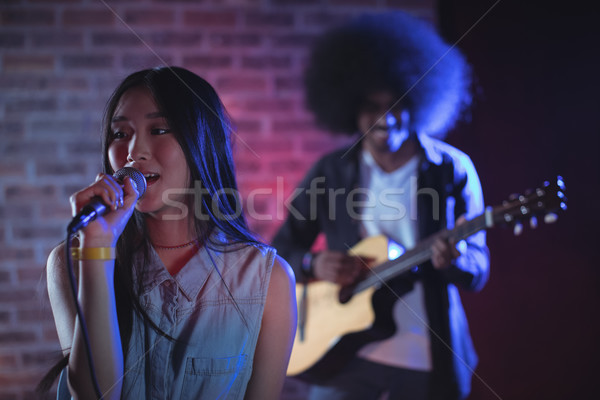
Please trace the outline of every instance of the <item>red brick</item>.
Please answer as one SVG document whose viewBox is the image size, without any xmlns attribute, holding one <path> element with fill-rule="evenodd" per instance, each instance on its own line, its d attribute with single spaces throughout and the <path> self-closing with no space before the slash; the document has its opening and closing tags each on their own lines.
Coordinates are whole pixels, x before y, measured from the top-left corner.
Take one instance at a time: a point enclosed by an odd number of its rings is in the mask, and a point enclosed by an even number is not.
<svg viewBox="0 0 600 400">
<path fill-rule="evenodd" d="M 1 176 L 4 177 L 10 176 L 15 177 L 25 177 L 26 173 L 24 164 L 18 164 L 11 162 L 0 161 L 0 166 Z"/>
<path fill-rule="evenodd" d="M 62 202 L 58 203 L 47 203 L 45 202 L 39 205 L 40 209 L 41 217 L 42 221 L 49 220 L 61 220 L 68 221 L 71 216 L 71 208 L 69 203 L 66 199 Z"/>
<path fill-rule="evenodd" d="M 303 160 L 297 160 L 289 157 L 285 160 L 281 160 L 273 161 L 268 163 L 268 168 L 273 171 L 277 171 L 280 175 L 281 174 L 285 175 L 288 171 L 289 172 L 300 170 L 306 171 L 310 164 Z"/>
<path fill-rule="evenodd" d="M 236 172 L 241 174 L 248 173 L 257 173 L 261 168 L 261 163 L 256 159 L 253 161 L 242 160 L 236 161 Z"/>
<path fill-rule="evenodd" d="M 122 17 L 126 24 L 132 25 L 153 26 L 159 26 L 173 23 L 175 19 L 175 12 L 171 9 L 159 9 L 154 8 L 146 10 L 127 10 Z"/>
<path fill-rule="evenodd" d="M 8 199 L 7 204 L 0 206 L 0 218 L 6 221 L 13 221 L 27 219 L 28 221 L 33 213 L 33 204 L 26 204 L 20 199 Z"/>
<path fill-rule="evenodd" d="M 295 105 L 294 101 L 290 99 L 277 99 L 268 97 L 270 98 L 263 98 L 249 99 L 245 101 L 244 106 L 244 111 L 249 112 L 265 112 L 270 114 L 275 113 L 288 113 L 292 111 Z"/>
<path fill-rule="evenodd" d="M 61 189 L 62 198 L 67 199 L 73 194 L 87 186 L 87 185 L 91 183 L 91 182 L 87 183 L 81 184 L 66 185 Z"/>
<path fill-rule="evenodd" d="M 62 176 L 60 177 L 69 176 L 85 176 L 85 164 L 80 162 L 76 163 L 72 162 L 67 162 L 60 160 L 62 161 L 50 162 L 41 162 L 37 163 L 36 168 L 36 174 L 38 177 L 53 176 Z"/>
<path fill-rule="evenodd" d="M 304 17 L 303 21 L 306 26 L 313 26 L 318 27 L 322 29 L 332 26 L 338 25 L 350 18 L 350 14 L 348 14 L 337 12 L 317 12 L 307 13 Z"/>
<path fill-rule="evenodd" d="M 18 54 L 16 55 L 5 55 L 3 59 L 3 67 L 6 72 L 29 72 L 52 71 L 55 66 L 55 59 L 54 55 Z"/>
<path fill-rule="evenodd" d="M 113 55 L 92 53 L 93 54 L 81 54 L 65 55 L 61 57 L 62 63 L 65 69 L 76 69 L 89 70 L 106 69 L 112 67 L 113 63 Z"/>
<path fill-rule="evenodd" d="M 0 388 L 3 388 L 3 390 L 10 387 L 19 387 L 17 386 L 30 387 L 34 386 L 40 378 L 39 370 L 37 371 L 28 371 L 18 370 L 20 371 L 15 371 L 10 374 L 0 374 Z M 16 331 L 15 334 L 19 334 Z M 19 397 L 20 400 L 23 397 Z M 25 337 L 21 338 L 24 339 Z"/>
<path fill-rule="evenodd" d="M 271 0 L 273 4 L 278 5 L 307 5 L 312 4 L 312 5 L 321 3 L 323 1 L 321 0 Z"/>
<path fill-rule="evenodd" d="M 144 40 L 151 46 L 162 46 L 171 47 L 175 46 L 179 47 L 196 46 L 201 44 L 203 36 L 198 32 L 155 32 L 144 36 Z"/>
<path fill-rule="evenodd" d="M 2 354 L 4 355 L 0 355 L 0 369 L 5 370 L 9 368 L 16 368 L 17 366 L 17 357 L 13 354 Z M 0 397 L 0 398 L 4 399 L 4 397 Z"/>
<path fill-rule="evenodd" d="M 24 141 L 20 140 L 14 141 L 10 141 L 5 137 L 5 142 L 0 149 L 0 154 L 4 160 L 9 159 L 13 160 L 18 159 L 22 159 L 22 157 L 30 156 L 34 154 L 38 157 L 46 156 L 46 157 L 55 159 L 56 143 L 41 141 L 43 140 L 31 141 Z"/>
<path fill-rule="evenodd" d="M 342 146 L 342 145 L 339 141 L 331 139 L 330 135 L 324 132 L 321 133 L 322 137 L 321 138 L 311 139 L 303 141 L 301 148 L 302 152 L 309 153 L 321 153 L 331 151 L 338 148 Z"/>
<path fill-rule="evenodd" d="M 12 201 L 17 200 L 20 202 L 29 201 L 35 201 L 36 199 L 54 196 L 56 192 L 56 188 L 54 186 L 50 185 L 33 186 L 27 185 L 6 185 L 5 190 L 5 196 L 8 201 Z"/>
<path fill-rule="evenodd" d="M 191 68 L 204 68 L 208 69 L 215 68 L 226 68 L 231 67 L 232 63 L 233 63 L 231 55 L 197 55 L 195 56 L 188 56 L 183 58 L 183 63 L 186 67 Z"/>
<path fill-rule="evenodd" d="M 138 36 L 131 32 L 127 31 L 128 32 L 106 32 L 94 33 L 91 37 L 91 41 L 93 46 L 110 46 L 117 47 L 121 49 L 125 46 L 139 46 L 143 45 L 142 42 Z"/>
<path fill-rule="evenodd" d="M 412 9 L 435 10 L 436 4 L 436 0 L 385 0 L 386 5 L 391 7 L 408 8 Z"/>
<path fill-rule="evenodd" d="M 45 320 L 51 321 L 52 317 L 50 311 L 41 309 L 41 307 L 32 308 L 22 309 L 17 310 L 17 323 L 37 322 L 41 322 Z M 37 280 L 39 281 L 43 271 L 39 270 L 37 272 Z"/>
<path fill-rule="evenodd" d="M 37 291 L 33 289 L 13 288 L 5 288 L 0 291 L 0 303 L 11 303 L 23 301 L 35 301 L 37 295 Z M 8 337 L 10 332 L 0 332 L 0 337 L 2 337 L 2 334 L 6 335 L 5 338 Z M 2 342 L 1 338 L 0 342 Z"/>
<path fill-rule="evenodd" d="M 315 129 L 314 123 L 310 120 L 298 119 L 289 119 L 281 120 L 283 119 L 278 119 L 273 121 L 272 125 L 273 131 L 282 134 L 292 132 L 297 133 L 301 133 L 305 134 Z"/>
<path fill-rule="evenodd" d="M 349 6 L 357 6 L 374 7 L 378 5 L 379 1 L 380 0 L 330 0 L 332 5 Z"/>
<path fill-rule="evenodd" d="M 28 0 L 29 3 L 39 3 L 46 4 L 50 3 L 55 4 L 66 4 L 71 3 L 69 4 L 81 3 L 81 0 Z"/>
<path fill-rule="evenodd" d="M 0 48 L 7 49 L 15 49 L 24 47 L 25 40 L 25 36 L 23 33 L 3 32 L 0 35 Z"/>
<path fill-rule="evenodd" d="M 276 90 L 290 91 L 289 90 L 301 92 L 304 87 L 302 79 L 300 76 L 293 76 L 291 77 L 288 76 L 284 77 L 275 77 L 275 86 Z"/>
<path fill-rule="evenodd" d="M 116 18 L 113 12 L 105 8 L 103 8 L 96 10 L 75 10 L 69 9 L 65 10 L 62 16 L 62 24 L 66 26 L 82 26 L 86 27 L 93 26 L 103 26 L 112 25 L 116 19 Z"/>
<path fill-rule="evenodd" d="M 33 33 L 31 37 L 32 45 L 35 47 L 43 48 L 58 47 L 62 48 L 73 47 L 81 47 L 83 44 L 83 36 L 81 32 L 65 32 L 45 31 L 42 33 Z"/>
<path fill-rule="evenodd" d="M 237 16 L 237 12 L 233 11 L 189 11 L 184 13 L 184 24 L 189 27 L 200 29 L 205 29 L 209 27 L 234 27 L 236 24 Z"/>
<path fill-rule="evenodd" d="M 248 119 L 244 118 L 234 119 L 234 126 L 238 129 L 236 130 L 240 132 L 256 134 L 260 133 L 263 129 L 262 124 L 260 120 Z"/>
<path fill-rule="evenodd" d="M 22 267 L 17 270 L 17 276 L 18 282 L 23 283 L 35 283 L 40 282 L 41 279 L 45 279 L 45 270 L 40 267 L 28 267 L 24 268 Z M 19 319 L 23 319 L 20 316 Z"/>
<path fill-rule="evenodd" d="M 10 90 L 14 89 L 20 92 L 26 90 L 39 91 L 44 90 L 53 91 L 58 89 L 62 91 L 85 90 L 89 89 L 88 81 L 84 78 L 76 77 L 61 77 L 44 75 L 38 74 L 34 75 L 26 72 L 22 73 L 8 73 L 0 77 L 0 88 L 3 90 Z"/>
<path fill-rule="evenodd" d="M 285 47 L 304 48 L 308 49 L 309 47 L 314 41 L 316 37 L 316 34 L 307 34 L 298 33 L 296 34 L 289 34 L 273 35 L 270 39 L 274 47 Z"/>
<path fill-rule="evenodd" d="M 10 100 L 6 102 L 6 111 L 13 113 L 26 113 L 38 111 L 56 111 L 57 107 L 56 98 L 31 98 L 29 99 L 20 99 Z"/>
<path fill-rule="evenodd" d="M 6 144 L 7 136 L 17 137 L 21 137 L 24 131 L 23 121 L 16 121 L 0 120 L 0 134 L 3 138 L 3 146 L 7 145 Z"/>
<path fill-rule="evenodd" d="M 10 271 L 4 270 L 0 270 L 0 284 L 7 284 L 12 283 L 12 275 Z M 3 317 L 7 317 L 5 316 L 3 316 L 0 312 L 0 321 L 2 321 Z"/>
<path fill-rule="evenodd" d="M 106 101 L 97 96 L 91 96 L 86 93 L 82 93 L 76 96 L 70 96 L 63 100 L 61 110 L 66 111 L 81 111 L 86 113 L 92 110 L 97 110 L 99 111 L 104 109 Z M 80 124 L 81 127 L 84 124 Z"/>
<path fill-rule="evenodd" d="M 21 398 L 19 394 L 15 391 L 14 390 L 10 390 L 0 389 L 0 398 L 3 400 L 18 400 Z M 12 1 L 16 1 L 14 0 L 9 0 Z"/>
<path fill-rule="evenodd" d="M 55 347 L 58 342 L 58 337 L 55 326 L 51 325 L 46 328 L 43 329 L 42 334 L 44 341 L 51 343 Z"/>
<path fill-rule="evenodd" d="M 34 367 L 42 365 L 52 365 L 58 361 L 62 358 L 62 352 L 59 350 L 43 350 L 42 349 L 32 352 L 25 352 L 21 354 L 22 363 L 26 367 Z"/>
<path fill-rule="evenodd" d="M 212 34 L 209 38 L 211 45 L 216 48 L 235 47 L 256 47 L 262 44 L 263 40 L 261 35 L 255 34 Z"/>
<path fill-rule="evenodd" d="M 157 55 L 151 52 L 145 47 L 145 52 L 140 54 L 134 54 L 128 53 L 122 57 L 121 64 L 123 67 L 129 70 L 139 70 L 147 68 L 153 68 L 157 66 L 168 65 L 173 65 L 173 59 L 170 55 L 157 53 L 159 54 Z"/>
<path fill-rule="evenodd" d="M 242 68 L 255 69 L 280 68 L 288 68 L 292 65 L 292 61 L 290 56 L 246 56 L 242 58 Z"/>
<path fill-rule="evenodd" d="M 290 151 L 293 147 L 293 143 L 290 137 L 286 137 L 282 134 L 283 138 L 272 138 L 269 140 L 260 139 L 262 140 L 250 139 L 245 141 L 249 148 L 260 154 L 264 152 L 269 153 L 285 152 L 286 153 Z"/>
<path fill-rule="evenodd" d="M 35 227 L 31 226 L 23 227 L 13 227 L 13 235 L 15 239 L 20 240 L 35 240 L 44 239 L 57 240 L 62 237 L 65 230 L 64 227 L 58 226 L 40 226 L 38 223 Z"/>
<path fill-rule="evenodd" d="M 66 150 L 68 154 L 73 154 L 89 156 L 93 156 L 95 157 L 101 155 L 101 146 L 100 141 L 94 141 L 90 142 L 84 142 L 66 143 Z"/>
<path fill-rule="evenodd" d="M 245 15 L 245 19 L 246 23 L 249 27 L 257 27 L 261 28 L 266 27 L 270 28 L 277 27 L 292 27 L 294 24 L 294 14 L 290 12 L 252 12 Z"/>
<path fill-rule="evenodd" d="M 234 91 L 238 93 L 250 91 L 251 92 L 262 92 L 266 90 L 267 86 L 266 78 L 262 76 L 230 76 L 219 78 L 216 83 L 217 91 Z"/>
<path fill-rule="evenodd" d="M 40 136 L 47 136 L 43 139 L 51 140 L 52 139 L 56 140 L 56 136 L 65 137 L 77 137 L 74 135 L 79 135 L 83 128 L 81 120 L 64 120 L 59 118 L 52 120 L 36 120 L 32 122 L 30 132 L 39 142 L 41 138 Z M 35 145 L 35 143 L 27 143 L 27 145 Z M 50 146 L 56 146 L 51 141 Z"/>
<path fill-rule="evenodd" d="M 11 9 L 0 10 L 0 25 L 7 26 L 16 26 L 20 27 L 33 26 L 39 27 L 40 26 L 50 26 L 54 24 L 55 20 L 55 16 L 53 11 L 49 9 L 47 10 L 28 10 L 20 8 L 21 9 L 9 10 Z"/>
</svg>

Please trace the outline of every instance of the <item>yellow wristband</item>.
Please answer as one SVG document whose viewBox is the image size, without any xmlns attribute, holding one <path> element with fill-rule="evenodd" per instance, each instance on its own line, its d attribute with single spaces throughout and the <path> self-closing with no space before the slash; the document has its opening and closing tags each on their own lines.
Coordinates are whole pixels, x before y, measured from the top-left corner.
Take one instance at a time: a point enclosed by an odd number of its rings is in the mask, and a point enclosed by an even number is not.
<svg viewBox="0 0 600 400">
<path fill-rule="evenodd" d="M 97 248 L 72 248 L 72 258 L 75 260 L 114 260 L 116 257 L 115 247 L 99 247 Z"/>
</svg>

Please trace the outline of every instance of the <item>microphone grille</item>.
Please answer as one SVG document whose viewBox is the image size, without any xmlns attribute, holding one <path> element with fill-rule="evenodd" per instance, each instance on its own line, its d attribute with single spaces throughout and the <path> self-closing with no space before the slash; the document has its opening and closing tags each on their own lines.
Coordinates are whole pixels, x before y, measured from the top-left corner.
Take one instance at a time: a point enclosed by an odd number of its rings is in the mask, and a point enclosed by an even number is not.
<svg viewBox="0 0 600 400">
<path fill-rule="evenodd" d="M 139 194 L 139 199 L 144 195 L 147 186 L 145 177 L 143 175 L 140 171 L 134 168 L 130 167 L 125 167 L 116 171 L 114 175 L 113 175 L 116 179 L 121 180 L 125 177 L 128 176 L 136 183 Z"/>
</svg>

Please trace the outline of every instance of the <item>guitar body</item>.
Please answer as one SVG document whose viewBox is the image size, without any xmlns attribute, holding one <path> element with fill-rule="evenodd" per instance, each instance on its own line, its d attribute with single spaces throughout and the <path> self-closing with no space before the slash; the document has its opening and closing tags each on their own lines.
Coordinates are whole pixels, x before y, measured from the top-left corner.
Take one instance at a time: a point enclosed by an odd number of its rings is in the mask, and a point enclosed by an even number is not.
<svg viewBox="0 0 600 400">
<path fill-rule="evenodd" d="M 296 284 L 296 295 L 301 308 L 306 310 L 303 332 L 297 331 L 287 374 L 314 383 L 327 378 L 341 368 L 363 345 L 376 340 L 382 340 L 394 334 L 395 328 L 391 312 L 396 297 L 392 296 L 386 300 L 387 288 L 377 290 L 373 287 L 356 294 L 347 302 L 342 304 L 339 300 L 340 285 L 323 281 L 307 283 L 305 298 L 303 294 L 305 284 Z M 368 238 L 360 242 L 350 250 L 350 254 L 375 259 L 369 268 L 388 260 L 389 239 L 381 235 Z M 374 309 L 379 310 L 378 315 L 374 314 Z"/>
<path fill-rule="evenodd" d="M 321 383 L 334 375 L 346 365 L 364 345 L 390 337 L 397 331 L 393 317 L 393 307 L 397 298 L 386 286 L 377 290 L 372 288 L 355 295 L 350 301 L 344 304 L 339 303 L 337 295 L 340 287 L 332 284 L 335 288 L 327 288 L 328 301 L 319 303 L 324 309 L 318 312 L 318 317 L 322 319 L 318 323 L 314 315 L 310 317 L 310 322 L 316 324 L 305 332 L 305 340 L 301 341 L 296 337 L 288 374 L 307 382 L 315 384 Z M 335 304 L 330 309 L 326 304 L 330 301 Z M 309 293 L 312 288 L 309 283 Z M 319 287 L 319 291 L 326 291 Z M 377 313 L 372 312 L 377 309 Z M 324 282 L 315 282 L 319 284 Z"/>
</svg>

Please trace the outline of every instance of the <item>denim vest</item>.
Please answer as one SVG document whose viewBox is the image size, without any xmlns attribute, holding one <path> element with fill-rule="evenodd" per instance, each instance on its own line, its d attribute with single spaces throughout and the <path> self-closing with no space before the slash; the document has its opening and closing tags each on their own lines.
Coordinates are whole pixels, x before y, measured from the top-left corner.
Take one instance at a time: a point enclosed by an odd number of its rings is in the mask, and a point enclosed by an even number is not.
<svg viewBox="0 0 600 400">
<path fill-rule="evenodd" d="M 183 269 L 173 278 L 167 271 L 155 251 L 151 251 L 150 259 L 142 266 L 138 258 L 134 265 L 136 280 L 142 277 L 140 299 L 141 306 L 156 325 L 177 341 L 162 336 L 138 315 L 134 315 L 131 340 L 127 351 L 122 398 L 137 399 L 242 399 L 252 372 L 252 365 L 275 253 L 272 248 L 241 245 L 227 247 L 225 253 L 205 248 L 199 250 Z M 141 266 L 145 272 L 140 275 Z"/>
</svg>

